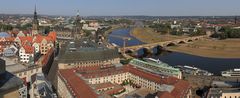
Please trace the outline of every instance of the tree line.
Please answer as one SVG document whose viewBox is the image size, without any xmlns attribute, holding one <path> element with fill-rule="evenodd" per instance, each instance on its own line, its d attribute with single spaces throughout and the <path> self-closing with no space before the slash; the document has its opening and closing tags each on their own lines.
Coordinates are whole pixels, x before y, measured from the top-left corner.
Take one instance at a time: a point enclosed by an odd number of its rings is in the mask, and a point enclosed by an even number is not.
<svg viewBox="0 0 240 98">
<path fill-rule="evenodd" d="M 205 35 L 206 33 L 206 31 L 201 28 L 196 28 L 196 31 L 193 30 L 188 32 L 184 32 L 182 28 L 181 27 L 177 28 L 175 28 L 171 29 L 171 25 L 169 24 L 153 24 L 148 27 L 155 29 L 153 30 L 156 32 L 160 32 L 162 34 L 169 34 L 179 36 L 183 36 L 181 35 L 186 34 L 190 36 L 196 36 Z"/>
<path fill-rule="evenodd" d="M 215 33 L 211 35 L 211 37 L 220 39 L 235 38 L 240 38 L 240 29 L 236 29 L 229 27 L 223 27 L 219 30 L 217 31 L 219 32 L 215 32 Z"/>
</svg>

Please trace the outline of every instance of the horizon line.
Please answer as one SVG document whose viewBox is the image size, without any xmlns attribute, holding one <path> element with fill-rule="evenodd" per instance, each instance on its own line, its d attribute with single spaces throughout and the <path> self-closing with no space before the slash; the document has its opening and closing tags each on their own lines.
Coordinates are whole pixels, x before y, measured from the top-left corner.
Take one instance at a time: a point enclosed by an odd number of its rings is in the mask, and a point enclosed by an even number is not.
<svg viewBox="0 0 240 98">
<path fill-rule="evenodd" d="M 232 16 L 236 16 L 234 17 L 238 16 L 236 17 L 240 16 L 240 15 L 81 15 L 79 16 L 86 17 L 95 17 L 93 16 L 98 17 L 110 17 L 108 16 L 112 17 L 127 16 L 138 16 L 153 17 L 217 17 Z M 73 17 L 71 16 L 77 16 L 75 15 L 60 15 L 54 14 L 56 15 L 52 14 L 38 14 L 38 16 L 69 16 Z M 32 14 L 26 14 L 28 13 L 24 14 L 14 13 L 9 14 L 11 13 L 0 13 L 1 16 L 1 14 L 4 15 L 34 15 Z"/>
</svg>

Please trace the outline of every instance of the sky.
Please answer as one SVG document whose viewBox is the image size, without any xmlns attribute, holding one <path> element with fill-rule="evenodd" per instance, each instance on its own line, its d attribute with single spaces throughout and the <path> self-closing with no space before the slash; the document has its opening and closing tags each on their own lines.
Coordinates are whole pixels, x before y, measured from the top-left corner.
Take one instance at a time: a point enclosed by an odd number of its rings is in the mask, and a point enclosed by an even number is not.
<svg viewBox="0 0 240 98">
<path fill-rule="evenodd" d="M 38 14 L 51 15 L 76 15 L 78 9 L 81 16 L 107 16 L 130 15 L 136 15 L 159 16 L 221 16 L 236 15 L 240 15 L 240 0 L 0 0 L 0 13 L 9 14 L 33 14 L 35 3 L 37 6 L 37 10 Z"/>
</svg>

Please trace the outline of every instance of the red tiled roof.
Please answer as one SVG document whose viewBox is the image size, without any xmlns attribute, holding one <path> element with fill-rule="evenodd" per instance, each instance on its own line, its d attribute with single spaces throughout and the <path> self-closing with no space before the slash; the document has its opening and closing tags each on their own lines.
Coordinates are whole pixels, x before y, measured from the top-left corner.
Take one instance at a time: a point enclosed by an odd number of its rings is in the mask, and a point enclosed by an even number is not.
<svg viewBox="0 0 240 98">
<path fill-rule="evenodd" d="M 158 92 L 157 95 L 158 98 L 176 98 L 172 96 L 169 92 L 165 91 L 163 92 Z"/>
<path fill-rule="evenodd" d="M 175 96 L 175 98 L 182 98 L 182 96 L 186 96 L 188 92 L 189 88 L 190 90 L 190 85 L 187 81 L 181 80 L 178 81 L 178 82 L 174 84 L 174 88 L 172 92 L 171 91 L 171 95 Z"/>
<path fill-rule="evenodd" d="M 29 36 L 24 36 L 26 37 L 20 37 L 18 38 L 22 41 L 21 42 L 28 40 L 26 41 L 32 42 L 33 41 L 33 37 Z"/>
<path fill-rule="evenodd" d="M 83 80 L 79 77 L 76 75 L 75 74 L 74 70 L 72 69 L 67 69 L 63 70 L 59 70 L 59 72 L 63 79 L 64 78 L 67 82 L 67 86 L 68 84 L 70 88 L 72 88 L 74 94 L 72 95 L 74 95 L 78 98 L 96 98 L 99 96 L 93 91 L 94 90 L 87 85 L 89 84 L 86 84 L 84 80 Z"/>
<path fill-rule="evenodd" d="M 34 47 L 26 45 L 24 45 L 23 48 L 25 49 L 25 53 L 30 54 L 34 53 Z"/>
</svg>

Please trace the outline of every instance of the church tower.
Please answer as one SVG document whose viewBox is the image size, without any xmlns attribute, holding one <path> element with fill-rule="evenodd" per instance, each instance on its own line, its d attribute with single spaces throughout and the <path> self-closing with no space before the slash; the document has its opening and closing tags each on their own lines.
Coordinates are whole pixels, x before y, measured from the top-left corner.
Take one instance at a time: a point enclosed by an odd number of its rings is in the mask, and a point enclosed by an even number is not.
<svg viewBox="0 0 240 98">
<path fill-rule="evenodd" d="M 37 35 L 38 34 L 39 26 L 38 18 L 37 17 L 36 6 L 35 4 L 34 16 L 32 26 L 32 36 Z"/>
<path fill-rule="evenodd" d="M 73 38 L 75 39 L 79 39 L 81 36 L 81 32 L 82 26 L 81 19 L 79 14 L 79 10 L 78 12 L 74 23 L 74 28 L 72 34 Z"/>
</svg>

